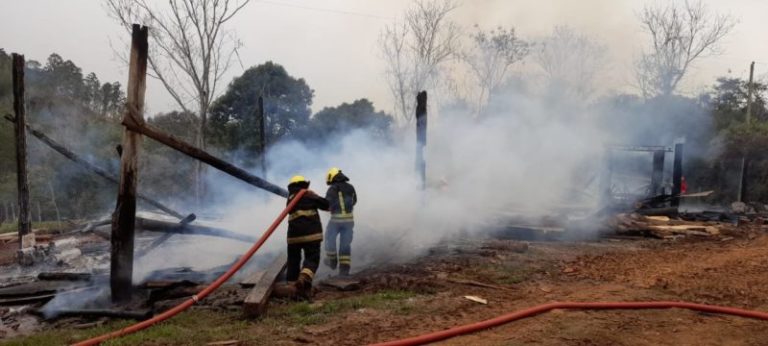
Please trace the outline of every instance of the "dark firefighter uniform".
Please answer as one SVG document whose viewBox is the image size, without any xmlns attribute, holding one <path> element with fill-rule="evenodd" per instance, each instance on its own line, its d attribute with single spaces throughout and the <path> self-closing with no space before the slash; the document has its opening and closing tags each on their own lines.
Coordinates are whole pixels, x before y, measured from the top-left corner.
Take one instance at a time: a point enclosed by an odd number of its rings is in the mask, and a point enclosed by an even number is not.
<svg viewBox="0 0 768 346">
<path fill-rule="evenodd" d="M 338 265 L 340 275 L 349 275 L 351 264 L 351 245 L 353 237 L 354 220 L 353 215 L 353 210 L 357 200 L 356 192 L 353 186 L 347 182 L 350 180 L 337 168 L 331 168 L 327 174 L 326 181 L 329 186 L 326 194 L 326 198 L 330 205 L 331 217 L 327 227 L 325 242 L 326 260 L 326 264 L 335 270 Z M 337 254 L 337 237 L 339 245 Z"/>
<path fill-rule="evenodd" d="M 328 211 L 329 207 L 328 201 L 309 190 L 294 207 L 289 213 L 287 240 L 288 256 L 286 274 L 287 281 L 295 281 L 298 294 L 304 298 L 309 298 L 311 293 L 312 281 L 319 265 L 320 259 L 321 244 L 323 237 L 322 225 L 317 209 Z M 293 176 L 288 187 L 289 195 L 287 203 L 291 202 L 296 194 L 303 189 L 308 189 L 310 182 L 301 176 Z M 305 259 L 302 264 L 302 251 Z"/>
</svg>

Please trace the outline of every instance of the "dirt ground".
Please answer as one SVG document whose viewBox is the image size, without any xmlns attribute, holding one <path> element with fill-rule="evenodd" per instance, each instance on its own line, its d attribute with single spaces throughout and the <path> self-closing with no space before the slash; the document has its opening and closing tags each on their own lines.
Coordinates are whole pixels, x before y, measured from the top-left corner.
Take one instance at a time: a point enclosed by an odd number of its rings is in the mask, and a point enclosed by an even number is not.
<svg viewBox="0 0 768 346">
<path fill-rule="evenodd" d="M 306 340 L 313 343 L 354 345 L 391 340 L 425 333 L 494 317 L 501 314 L 543 303 L 557 301 L 620 301 L 679 300 L 768 311 L 768 236 L 752 234 L 738 239 L 720 240 L 607 240 L 589 243 L 532 243 L 526 253 L 512 253 L 503 250 L 505 241 L 495 241 L 486 245 L 487 253 L 431 257 L 410 268 L 392 268 L 390 273 L 371 274 L 369 289 L 411 284 L 410 289 L 434 292 L 414 299 L 414 308 L 405 314 L 358 311 L 332 318 L 320 327 L 305 328 Z M 679 310 L 640 311 L 555 311 L 482 332 L 446 341 L 446 345 L 768 345 L 767 322 Z M 468 280 L 502 286 L 506 289 L 478 287 L 454 282 Z M 464 299 L 465 294 L 488 299 L 488 306 Z M 320 299 L 330 299 L 321 293 Z"/>
<path fill-rule="evenodd" d="M 409 264 L 372 268 L 355 275 L 363 283 L 360 291 L 340 292 L 326 287 L 319 290 L 314 303 L 273 302 L 266 317 L 256 320 L 245 320 L 236 308 L 200 308 L 187 313 L 191 317 L 140 333 L 133 339 L 123 339 L 116 344 L 205 344 L 212 341 L 239 340 L 248 345 L 295 345 L 299 344 L 358 345 L 404 338 L 490 318 L 509 312 L 539 304 L 557 301 L 632 301 L 664 300 L 687 301 L 768 311 L 768 233 L 756 230 L 732 237 L 666 240 L 636 238 L 632 239 L 606 239 L 590 242 L 531 242 L 525 252 L 517 251 L 521 242 L 509 240 L 474 241 L 432 250 L 432 254 Z M 768 345 L 768 322 L 672 309 L 668 310 L 554 311 L 474 334 L 443 341 L 444 345 Z M 95 335 L 106 330 L 71 332 L 58 340 L 81 340 L 90 334 Z M 487 306 L 466 299 L 467 294 L 488 300 Z M 35 344 L 33 339 L 15 339 L 14 344 Z"/>
</svg>

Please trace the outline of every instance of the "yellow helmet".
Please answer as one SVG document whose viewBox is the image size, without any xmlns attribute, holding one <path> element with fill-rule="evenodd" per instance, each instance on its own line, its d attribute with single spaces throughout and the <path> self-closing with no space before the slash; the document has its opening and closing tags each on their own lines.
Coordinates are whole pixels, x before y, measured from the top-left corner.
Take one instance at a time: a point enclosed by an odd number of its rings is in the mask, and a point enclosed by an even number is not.
<svg viewBox="0 0 768 346">
<path fill-rule="evenodd" d="M 328 172 L 327 174 L 327 178 L 326 180 L 327 184 L 331 184 L 331 183 L 336 175 L 342 171 L 340 169 L 336 167 L 332 167 Z"/>
<path fill-rule="evenodd" d="M 296 183 L 305 182 L 309 183 L 309 182 L 304 176 L 298 175 L 294 175 L 290 180 L 288 185 Z"/>
</svg>

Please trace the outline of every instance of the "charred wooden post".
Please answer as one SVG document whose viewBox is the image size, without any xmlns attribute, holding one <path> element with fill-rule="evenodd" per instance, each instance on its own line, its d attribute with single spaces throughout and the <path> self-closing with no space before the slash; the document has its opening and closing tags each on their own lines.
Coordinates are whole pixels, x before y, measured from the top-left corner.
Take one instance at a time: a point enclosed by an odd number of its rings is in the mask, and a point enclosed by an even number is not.
<svg viewBox="0 0 768 346">
<path fill-rule="evenodd" d="M 260 153 L 260 164 L 262 172 L 262 176 L 267 180 L 267 168 L 266 164 L 267 144 L 267 140 L 266 121 L 265 117 L 263 97 L 259 96 L 258 101 L 257 120 L 259 124 L 260 138 L 260 143 L 259 147 Z"/>
<path fill-rule="evenodd" d="M 420 186 L 422 190 L 426 188 L 426 170 L 425 151 L 427 140 L 427 91 L 420 91 L 417 96 L 417 102 L 415 118 L 416 118 L 416 170 L 420 180 Z"/>
<path fill-rule="evenodd" d="M 130 130 L 142 134 L 191 157 L 208 164 L 234 177 L 254 186 L 268 191 L 280 196 L 287 198 L 288 194 L 287 190 L 249 173 L 243 169 L 218 158 L 203 150 L 185 142 L 172 135 L 167 134 L 145 123 L 139 123 L 126 118 L 123 121 L 123 125 Z"/>
<path fill-rule="evenodd" d="M 650 190 L 649 196 L 655 196 L 659 194 L 659 190 L 661 186 L 663 177 L 664 164 L 665 156 L 665 151 L 659 150 L 653 152 L 653 165 L 651 179 Z"/>
<path fill-rule="evenodd" d="M 134 236 L 136 204 L 136 195 L 138 179 L 138 157 L 142 139 L 140 134 L 125 128 L 123 135 L 120 180 L 116 208 L 113 215 L 111 243 L 111 270 L 110 274 L 111 294 L 113 301 L 125 301 L 130 299 L 132 292 L 132 282 L 134 247 Z M 140 124 L 144 123 L 143 115 L 148 51 L 148 27 L 134 24 L 132 28 L 132 41 L 127 92 L 127 102 L 123 122 L 130 122 Z"/>
<path fill-rule="evenodd" d="M 678 207 L 680 202 L 680 198 L 679 197 L 681 193 L 682 179 L 683 174 L 682 169 L 682 165 L 683 149 L 684 145 L 681 143 L 675 144 L 673 167 L 673 182 L 672 195 L 673 197 L 671 203 L 673 207 Z"/>
<path fill-rule="evenodd" d="M 119 179 L 112 174 L 84 159 L 48 136 L 44 133 L 36 129 L 29 124 L 26 124 L 27 131 L 49 147 L 63 156 L 87 169 L 97 175 L 114 184 L 119 184 Z M 166 213 L 179 219 L 185 218 L 184 215 L 145 195 L 137 192 L 138 199 Z M 13 122 L 13 120 L 10 116 L 6 116 L 6 119 Z"/>
<path fill-rule="evenodd" d="M 20 250 L 33 245 L 34 237 L 30 241 L 31 225 L 31 221 L 29 203 L 29 189 L 27 171 L 27 148 L 25 127 L 26 121 L 25 96 L 24 74 L 25 64 L 24 56 L 13 53 L 12 58 L 13 104 L 15 116 L 15 127 L 14 125 L 16 149 L 17 187 L 18 209 L 18 230 Z"/>
</svg>

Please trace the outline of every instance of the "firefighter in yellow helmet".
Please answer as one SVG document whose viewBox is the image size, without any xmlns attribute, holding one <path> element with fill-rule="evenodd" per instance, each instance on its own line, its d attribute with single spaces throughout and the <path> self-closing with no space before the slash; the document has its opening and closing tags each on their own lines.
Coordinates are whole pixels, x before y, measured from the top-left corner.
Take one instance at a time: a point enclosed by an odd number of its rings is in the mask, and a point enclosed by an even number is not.
<svg viewBox="0 0 768 346">
<path fill-rule="evenodd" d="M 323 237 L 322 225 L 317 209 L 329 211 L 329 202 L 312 191 L 308 190 L 297 204 L 289 212 L 287 243 L 288 256 L 286 274 L 286 280 L 295 282 L 297 294 L 301 299 L 311 299 L 312 282 L 320 261 L 321 244 Z M 302 176 L 296 175 L 291 178 L 288 187 L 289 195 L 287 203 L 291 202 L 300 190 L 309 188 L 310 182 Z M 304 256 L 303 265 L 302 262 L 302 251 Z"/>
<path fill-rule="evenodd" d="M 329 187 L 326 194 L 326 199 L 330 204 L 331 217 L 327 227 L 325 242 L 325 246 L 326 256 L 325 263 L 334 270 L 338 267 L 340 275 L 344 276 L 349 275 L 351 267 L 351 245 L 353 237 L 354 220 L 353 215 L 353 210 L 357 202 L 357 197 L 355 189 L 349 182 L 349 178 L 343 174 L 340 169 L 334 167 L 329 170 L 326 177 L 326 182 Z M 339 245 L 337 253 L 337 237 Z"/>
</svg>

